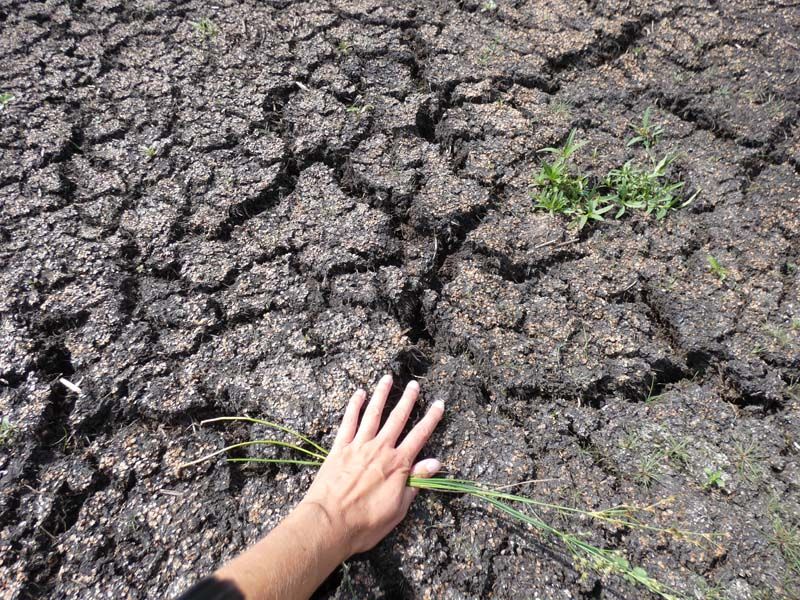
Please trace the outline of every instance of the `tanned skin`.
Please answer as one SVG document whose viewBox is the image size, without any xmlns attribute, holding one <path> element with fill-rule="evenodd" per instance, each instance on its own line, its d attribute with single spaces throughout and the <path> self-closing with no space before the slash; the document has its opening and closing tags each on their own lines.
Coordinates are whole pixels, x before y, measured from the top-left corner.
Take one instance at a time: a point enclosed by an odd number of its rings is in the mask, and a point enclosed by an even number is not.
<svg viewBox="0 0 800 600">
<path fill-rule="evenodd" d="M 409 476 L 431 477 L 442 467 L 436 458 L 414 462 L 443 416 L 444 406 L 441 401 L 434 402 L 425 415 L 401 441 L 401 435 L 419 395 L 419 385 L 414 381 L 410 382 L 382 428 L 380 424 L 386 401 L 392 386 L 392 377 L 387 375 L 380 380 L 361 418 L 366 392 L 360 389 L 350 399 L 333 445 L 305 497 L 287 517 L 260 541 L 217 570 L 213 578 L 238 591 L 238 596 L 247 600 L 306 600 L 336 567 L 353 555 L 371 549 L 404 518 L 418 490 L 407 486 Z"/>
</svg>

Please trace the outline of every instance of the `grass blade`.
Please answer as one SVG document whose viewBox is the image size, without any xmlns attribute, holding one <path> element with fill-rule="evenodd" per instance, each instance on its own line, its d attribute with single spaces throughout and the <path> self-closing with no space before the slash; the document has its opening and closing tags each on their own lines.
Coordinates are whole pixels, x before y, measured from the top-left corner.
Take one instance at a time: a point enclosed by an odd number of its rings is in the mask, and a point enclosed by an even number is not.
<svg viewBox="0 0 800 600">
<path fill-rule="evenodd" d="M 242 463 L 261 463 L 284 464 L 289 464 L 307 466 L 319 467 L 323 464 L 320 462 L 294 459 L 268 458 L 228 458 L 225 462 Z"/>
<path fill-rule="evenodd" d="M 200 424 L 203 425 L 221 422 L 246 422 L 263 425 L 275 429 L 285 432 L 306 443 L 315 448 L 322 456 L 327 456 L 328 450 L 318 444 L 309 438 L 298 432 L 292 429 L 270 421 L 248 417 L 230 416 L 202 420 Z"/>
<path fill-rule="evenodd" d="M 293 444 L 276 440 L 266 439 L 254 440 L 239 443 L 227 446 L 221 449 L 200 457 L 192 461 L 180 464 L 177 468 L 182 468 L 195 465 L 204 462 L 231 450 L 256 445 L 267 445 L 283 447 L 306 454 L 312 457 L 320 459 L 320 461 L 324 461 L 324 456 L 315 453 Z"/>
</svg>

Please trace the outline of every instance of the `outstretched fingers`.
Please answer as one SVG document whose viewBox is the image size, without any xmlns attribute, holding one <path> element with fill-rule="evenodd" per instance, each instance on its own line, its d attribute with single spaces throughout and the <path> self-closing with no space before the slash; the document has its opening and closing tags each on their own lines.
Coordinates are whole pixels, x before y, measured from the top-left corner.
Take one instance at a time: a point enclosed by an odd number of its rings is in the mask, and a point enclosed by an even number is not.
<svg viewBox="0 0 800 600">
<path fill-rule="evenodd" d="M 366 392 L 362 389 L 358 389 L 350 399 L 346 408 L 344 416 L 336 435 L 333 445 L 332 450 L 339 448 L 348 444 L 352 441 L 357 431 L 360 412 L 366 398 Z"/>
<path fill-rule="evenodd" d="M 419 384 L 415 381 L 411 381 L 407 385 L 401 398 L 390 414 L 386 422 L 378 435 L 381 441 L 386 443 L 391 446 L 394 447 L 400 435 L 408 420 L 419 395 Z"/>
<path fill-rule="evenodd" d="M 417 456 L 432 434 L 443 415 L 444 411 L 444 402 L 441 400 L 435 400 L 425 415 L 414 427 L 397 448 L 413 460 Z"/>
<path fill-rule="evenodd" d="M 382 377 L 375 389 L 371 399 L 364 413 L 361 423 L 355 436 L 355 441 L 363 443 L 374 438 L 378 431 L 384 407 L 393 383 L 392 376 L 387 374 Z"/>
</svg>

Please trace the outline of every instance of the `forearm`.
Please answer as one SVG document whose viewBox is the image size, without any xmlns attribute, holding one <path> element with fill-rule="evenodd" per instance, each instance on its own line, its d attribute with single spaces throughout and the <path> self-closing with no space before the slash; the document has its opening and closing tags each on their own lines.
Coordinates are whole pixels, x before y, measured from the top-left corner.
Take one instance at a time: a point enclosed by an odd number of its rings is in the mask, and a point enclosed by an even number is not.
<svg viewBox="0 0 800 600">
<path fill-rule="evenodd" d="M 348 548 L 343 534 L 334 527 L 329 517 L 321 507 L 313 503 L 303 502 L 297 506 L 287 518 L 255 545 L 219 569 L 215 574 L 216 579 L 233 583 L 240 592 L 245 600 L 306 600 L 332 571 L 348 557 Z"/>
</svg>

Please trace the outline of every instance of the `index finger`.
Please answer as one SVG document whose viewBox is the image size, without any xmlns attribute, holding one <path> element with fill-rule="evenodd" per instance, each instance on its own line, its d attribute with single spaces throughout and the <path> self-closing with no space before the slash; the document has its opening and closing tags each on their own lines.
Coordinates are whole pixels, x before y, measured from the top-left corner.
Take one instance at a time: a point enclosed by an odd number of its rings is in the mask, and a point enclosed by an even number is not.
<svg viewBox="0 0 800 600">
<path fill-rule="evenodd" d="M 425 415 L 413 428 L 397 448 L 413 460 L 417 456 L 432 434 L 443 415 L 444 409 L 444 402 L 441 400 L 435 400 Z"/>
</svg>

